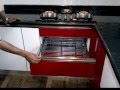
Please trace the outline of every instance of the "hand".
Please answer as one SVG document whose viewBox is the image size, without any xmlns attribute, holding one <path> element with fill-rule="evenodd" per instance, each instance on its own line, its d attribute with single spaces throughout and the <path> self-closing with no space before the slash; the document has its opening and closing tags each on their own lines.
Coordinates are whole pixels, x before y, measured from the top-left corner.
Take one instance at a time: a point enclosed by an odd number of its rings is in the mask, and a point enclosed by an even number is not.
<svg viewBox="0 0 120 90">
<path fill-rule="evenodd" d="M 28 52 L 24 50 L 18 48 L 7 42 L 3 40 L 0 44 L 0 49 L 1 49 L 7 52 L 21 56 L 25 58 L 26 58 L 27 61 L 31 63 L 39 63 L 40 61 L 40 57 L 35 54 Z"/>
<path fill-rule="evenodd" d="M 28 62 L 31 63 L 39 63 L 41 59 L 40 58 L 40 57 L 35 54 L 28 52 L 26 52 L 24 57 L 25 57 Z"/>
<path fill-rule="evenodd" d="M 16 22 L 18 19 L 16 18 L 8 18 L 7 22 L 10 23 Z"/>
</svg>

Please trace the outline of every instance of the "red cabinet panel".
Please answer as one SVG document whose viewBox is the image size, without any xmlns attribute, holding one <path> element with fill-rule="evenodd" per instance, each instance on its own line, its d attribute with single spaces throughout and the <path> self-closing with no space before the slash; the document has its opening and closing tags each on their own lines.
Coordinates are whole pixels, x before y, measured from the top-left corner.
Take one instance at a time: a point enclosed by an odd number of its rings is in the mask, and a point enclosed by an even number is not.
<svg viewBox="0 0 120 90">
<path fill-rule="evenodd" d="M 81 63 L 65 62 L 52 62 L 42 61 L 38 64 L 31 64 L 31 72 L 32 70 L 31 74 L 34 75 L 41 75 L 56 76 L 64 76 L 77 77 L 81 77 L 94 78 L 95 76 L 95 64 Z"/>
<path fill-rule="evenodd" d="M 90 31 L 93 29 L 88 30 L 90 29 L 59 29 L 55 28 L 57 29 L 51 28 L 40 28 L 40 36 L 44 37 L 48 36 L 49 37 L 85 37 L 86 38 L 90 37 Z"/>
<path fill-rule="evenodd" d="M 101 41 L 98 35 L 95 31 L 94 29 L 83 29 L 67 28 L 40 28 L 40 36 L 43 37 L 74 37 L 89 38 L 90 40 L 89 56 L 90 58 L 94 58 L 96 61 L 96 63 L 83 63 L 67 62 L 50 62 L 42 60 L 39 64 L 30 64 L 31 72 L 32 75 L 37 75 L 54 76 L 67 76 L 74 77 L 78 77 L 95 78 L 91 80 L 91 86 L 96 87 L 100 87 L 100 83 L 102 72 L 103 67 L 106 53 L 105 50 L 104 46 Z"/>
</svg>

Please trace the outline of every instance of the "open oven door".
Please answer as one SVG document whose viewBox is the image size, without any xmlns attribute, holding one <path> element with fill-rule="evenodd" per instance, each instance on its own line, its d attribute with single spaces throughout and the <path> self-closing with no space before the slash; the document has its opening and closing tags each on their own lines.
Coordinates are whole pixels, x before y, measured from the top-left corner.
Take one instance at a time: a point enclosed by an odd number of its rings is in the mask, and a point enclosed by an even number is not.
<svg viewBox="0 0 120 90">
<path fill-rule="evenodd" d="M 34 75 L 51 76 L 63 76 L 76 77 L 93 78 L 95 77 L 95 68 L 96 60 L 93 58 L 89 58 L 89 53 L 87 49 L 86 40 L 87 40 L 86 38 L 74 37 L 64 37 L 48 36 L 50 37 L 44 36 L 42 42 L 39 54 L 41 57 L 41 62 L 38 64 L 31 64 L 30 66 L 31 70 L 31 74 Z"/>
</svg>

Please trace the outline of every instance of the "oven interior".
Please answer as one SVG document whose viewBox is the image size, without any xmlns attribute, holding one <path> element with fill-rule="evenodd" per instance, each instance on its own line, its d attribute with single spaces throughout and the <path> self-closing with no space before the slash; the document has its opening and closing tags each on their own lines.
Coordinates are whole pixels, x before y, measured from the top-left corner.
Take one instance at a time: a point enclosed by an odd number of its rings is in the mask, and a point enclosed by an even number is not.
<svg viewBox="0 0 120 90">
<path fill-rule="evenodd" d="M 39 56 L 41 56 L 41 60 L 49 61 L 64 62 L 95 62 L 95 60 L 90 58 L 89 57 L 89 45 L 90 39 L 88 38 L 84 38 L 76 37 L 78 38 L 74 37 L 76 38 L 72 37 L 66 37 L 68 38 L 64 37 L 42 37 L 41 47 L 39 52 Z"/>
</svg>

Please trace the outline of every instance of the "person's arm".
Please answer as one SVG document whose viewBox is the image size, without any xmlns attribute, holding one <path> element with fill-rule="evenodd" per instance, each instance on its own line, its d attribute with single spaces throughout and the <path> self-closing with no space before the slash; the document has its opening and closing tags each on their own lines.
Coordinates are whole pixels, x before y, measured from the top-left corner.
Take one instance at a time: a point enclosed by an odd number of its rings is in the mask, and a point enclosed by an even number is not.
<svg viewBox="0 0 120 90">
<path fill-rule="evenodd" d="M 4 51 L 18 55 L 26 58 L 27 61 L 31 63 L 39 63 L 40 61 L 40 57 L 35 54 L 28 52 L 18 48 L 7 42 L 3 40 L 4 41 L 0 42 L 0 49 L 4 50 Z"/>
</svg>

